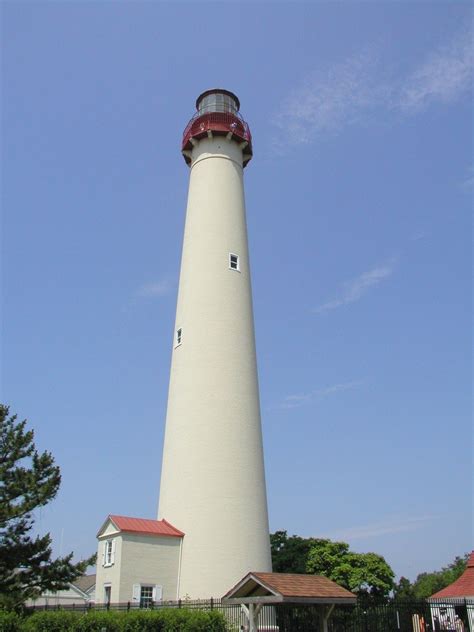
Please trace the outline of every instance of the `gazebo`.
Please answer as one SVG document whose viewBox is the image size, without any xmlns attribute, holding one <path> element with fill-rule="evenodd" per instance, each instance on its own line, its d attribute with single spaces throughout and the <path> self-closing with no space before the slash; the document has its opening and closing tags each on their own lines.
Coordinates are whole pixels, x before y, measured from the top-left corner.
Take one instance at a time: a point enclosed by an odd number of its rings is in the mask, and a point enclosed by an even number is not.
<svg viewBox="0 0 474 632">
<path fill-rule="evenodd" d="M 444 624 L 449 616 L 450 622 L 454 622 L 456 615 L 462 612 L 467 612 L 467 619 L 470 632 L 474 632 L 474 551 L 472 551 L 468 560 L 466 569 L 462 575 L 450 585 L 435 593 L 429 599 L 434 630 L 436 617 L 440 623 Z"/>
<path fill-rule="evenodd" d="M 277 573 L 250 572 L 237 583 L 223 598 L 223 603 L 240 604 L 246 616 L 249 632 L 256 632 L 260 629 L 277 629 L 275 623 L 272 625 L 258 626 L 259 615 L 263 606 L 282 604 L 305 606 L 317 606 L 321 620 L 323 632 L 328 632 L 328 620 L 335 606 L 343 604 L 356 605 L 356 598 L 354 594 L 325 577 L 313 575 Z"/>
</svg>

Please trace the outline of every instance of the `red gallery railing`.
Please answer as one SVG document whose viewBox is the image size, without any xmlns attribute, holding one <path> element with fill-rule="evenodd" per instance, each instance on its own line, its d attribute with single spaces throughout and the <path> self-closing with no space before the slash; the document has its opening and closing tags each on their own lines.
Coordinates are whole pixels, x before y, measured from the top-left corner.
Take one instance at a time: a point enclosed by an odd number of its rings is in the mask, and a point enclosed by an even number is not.
<svg viewBox="0 0 474 632">
<path fill-rule="evenodd" d="M 206 136 L 209 130 L 214 135 L 223 135 L 232 134 L 232 137 L 246 144 L 243 148 L 244 167 L 252 156 L 252 138 L 248 124 L 238 115 L 228 112 L 211 112 L 202 114 L 198 112 L 189 122 L 184 131 L 182 143 L 182 151 L 190 151 L 192 147 L 191 139 L 193 138 L 197 140 Z M 190 158 L 184 154 L 185 161 L 189 164 Z"/>
</svg>

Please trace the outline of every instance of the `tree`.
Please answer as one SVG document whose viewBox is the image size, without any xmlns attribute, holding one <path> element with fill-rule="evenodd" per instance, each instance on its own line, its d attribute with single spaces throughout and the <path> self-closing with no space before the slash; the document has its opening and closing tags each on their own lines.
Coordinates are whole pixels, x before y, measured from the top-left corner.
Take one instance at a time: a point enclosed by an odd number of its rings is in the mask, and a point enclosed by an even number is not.
<svg viewBox="0 0 474 632">
<path fill-rule="evenodd" d="M 306 566 L 308 554 L 314 540 L 313 538 L 309 538 L 305 539 L 299 536 L 294 535 L 289 537 L 286 531 L 277 531 L 270 535 L 271 549 L 273 572 L 296 573 L 306 573 Z"/>
<path fill-rule="evenodd" d="M 348 543 L 340 542 L 333 542 L 328 539 L 316 539 L 312 545 L 307 558 L 307 572 L 326 576 L 342 586 L 362 596 L 371 601 L 379 601 L 387 598 L 394 585 L 394 572 L 382 556 L 375 553 L 359 553 L 350 551 Z"/>
<path fill-rule="evenodd" d="M 69 583 L 84 573 L 88 566 L 95 563 L 95 555 L 76 564 L 72 563 L 73 553 L 52 560 L 51 538 L 49 534 L 34 537 L 30 534 L 34 523 L 32 511 L 49 503 L 56 495 L 61 482 L 60 469 L 54 463 L 54 459 L 49 452 L 38 453 L 35 446 L 33 430 L 26 430 L 26 420 L 17 423 L 17 415 L 9 416 L 9 407 L 0 404 L 0 607 L 13 609 L 19 607 L 29 598 L 35 597 L 45 590 L 57 591 L 66 588 Z"/>
<path fill-rule="evenodd" d="M 465 570 L 469 554 L 466 554 L 462 557 L 457 556 L 453 562 L 444 567 L 439 571 L 420 573 L 415 580 L 412 584 L 408 579 L 402 577 L 394 589 L 394 594 L 397 599 L 425 599 L 442 589 L 448 586 L 461 576 Z"/>
<path fill-rule="evenodd" d="M 365 597 L 371 601 L 386 599 L 393 587 L 394 573 L 383 557 L 374 553 L 358 553 L 350 551 L 349 544 L 342 542 L 333 542 L 329 539 L 305 538 L 294 535 L 289 537 L 286 531 L 278 531 L 270 535 L 273 567 L 274 572 L 305 573 L 324 575 L 344 587 Z"/>
<path fill-rule="evenodd" d="M 414 588 L 412 584 L 408 578 L 401 576 L 399 582 L 395 585 L 394 590 L 394 598 L 401 600 L 411 600 L 416 599 Z"/>
</svg>

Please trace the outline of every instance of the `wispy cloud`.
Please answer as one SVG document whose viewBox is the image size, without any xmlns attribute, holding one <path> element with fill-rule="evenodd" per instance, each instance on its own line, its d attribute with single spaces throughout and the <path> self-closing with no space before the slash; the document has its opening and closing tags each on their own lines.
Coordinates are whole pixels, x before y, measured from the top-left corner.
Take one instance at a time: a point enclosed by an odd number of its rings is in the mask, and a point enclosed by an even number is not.
<svg viewBox="0 0 474 632">
<path fill-rule="evenodd" d="M 321 313 L 351 303 L 356 302 L 372 289 L 379 285 L 383 281 L 392 275 L 394 267 L 394 260 L 383 265 L 379 265 L 372 269 L 362 274 L 350 281 L 344 283 L 339 296 L 325 303 L 314 309 L 315 313 Z"/>
<path fill-rule="evenodd" d="M 463 187 L 470 188 L 474 186 L 474 165 L 472 165 L 468 168 L 467 173 L 469 174 L 465 177 L 463 182 L 462 183 Z"/>
<path fill-rule="evenodd" d="M 332 539 L 347 540 L 348 541 L 398 533 L 414 531 L 424 527 L 427 523 L 436 519 L 436 516 L 428 515 L 419 516 L 404 518 L 397 517 L 378 522 L 372 523 L 367 525 L 351 527 L 338 530 L 332 531 L 324 536 Z"/>
<path fill-rule="evenodd" d="M 427 234 L 427 232 L 423 231 L 419 231 L 411 234 L 409 238 L 411 242 L 412 241 L 418 241 L 426 238 Z"/>
<path fill-rule="evenodd" d="M 448 103 L 456 100 L 469 89 L 472 84 L 472 75 L 474 63 L 474 52 L 471 29 L 467 29 L 459 34 L 449 43 L 432 52 L 425 60 L 407 79 L 400 91 L 398 105 L 401 109 L 411 112 L 416 112 L 426 107 L 432 102 L 440 101 Z"/>
<path fill-rule="evenodd" d="M 335 131 L 358 120 L 363 112 L 383 101 L 383 90 L 375 82 L 376 58 L 372 52 L 364 52 L 326 69 L 311 74 L 304 80 L 303 84 L 294 89 L 274 117 L 273 122 L 277 127 L 285 131 L 285 136 L 292 144 L 309 143 L 321 132 Z"/>
<path fill-rule="evenodd" d="M 287 395 L 279 408 L 296 408 L 312 402 L 313 401 L 341 392 L 356 388 L 365 383 L 361 380 L 342 383 L 340 383 L 321 388 L 305 393 Z"/>
<path fill-rule="evenodd" d="M 300 85 L 296 86 L 274 115 L 273 124 L 280 130 L 284 130 L 285 134 L 277 134 L 274 141 L 276 149 L 283 149 L 281 143 L 292 145 L 310 143 L 325 133 L 338 133 L 344 128 L 355 123 L 373 120 L 372 114 L 378 110 L 383 110 L 385 119 L 390 112 L 399 112 L 405 116 L 416 114 L 437 102 L 444 103 L 454 102 L 472 87 L 473 57 L 472 30 L 467 28 L 455 34 L 451 41 L 430 52 L 420 64 L 409 72 L 387 80 L 387 69 L 379 61 L 380 56 L 373 47 L 331 66 L 309 74 Z"/>
<path fill-rule="evenodd" d="M 161 297 L 169 293 L 172 287 L 168 280 L 161 280 L 157 281 L 148 283 L 141 285 L 136 292 L 136 296 L 144 298 L 148 298 Z"/>
</svg>

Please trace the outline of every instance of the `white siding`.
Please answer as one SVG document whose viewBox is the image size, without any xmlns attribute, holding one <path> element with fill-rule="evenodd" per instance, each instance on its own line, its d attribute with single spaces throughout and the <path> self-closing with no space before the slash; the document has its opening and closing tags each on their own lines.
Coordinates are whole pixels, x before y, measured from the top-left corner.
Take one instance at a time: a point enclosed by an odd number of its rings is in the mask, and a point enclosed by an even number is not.
<svg viewBox="0 0 474 632">
<path fill-rule="evenodd" d="M 100 532 L 100 536 L 108 536 L 117 534 L 120 532 L 113 524 L 109 519 L 104 529 Z"/>
<path fill-rule="evenodd" d="M 104 603 L 104 584 L 111 584 L 111 602 L 115 603 L 120 601 L 119 594 L 119 588 L 121 569 L 122 534 L 114 536 L 114 544 L 115 548 L 114 563 L 110 566 L 103 567 L 103 553 L 106 540 L 110 539 L 106 535 L 100 536 L 98 544 L 97 569 L 96 578 L 96 586 L 95 593 L 96 603 Z"/>
<path fill-rule="evenodd" d="M 132 601 L 134 584 L 162 585 L 162 599 L 167 600 L 175 600 L 177 596 L 177 587 L 181 538 L 167 537 L 154 537 L 123 533 L 122 537 L 120 589 L 119 596 L 121 602 Z"/>
<path fill-rule="evenodd" d="M 46 591 L 40 595 L 36 600 L 27 600 L 26 605 L 29 606 L 39 606 L 70 605 L 74 604 L 83 605 L 92 599 L 86 597 L 72 586 L 70 588 L 56 592 Z"/>
<path fill-rule="evenodd" d="M 193 149 L 175 328 L 183 327 L 183 344 L 173 349 L 161 481 L 158 519 L 164 518 L 186 534 L 184 539 L 180 593 L 195 598 L 220 597 L 249 571 L 271 571 L 271 563 L 258 388 L 242 167 L 242 151 L 237 142 L 221 137 L 201 139 Z M 240 273 L 229 270 L 229 253 L 239 253 Z"/>
</svg>

